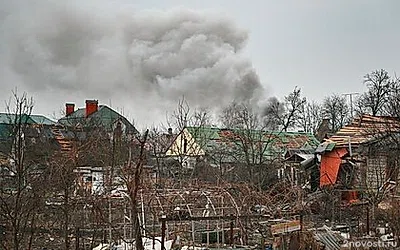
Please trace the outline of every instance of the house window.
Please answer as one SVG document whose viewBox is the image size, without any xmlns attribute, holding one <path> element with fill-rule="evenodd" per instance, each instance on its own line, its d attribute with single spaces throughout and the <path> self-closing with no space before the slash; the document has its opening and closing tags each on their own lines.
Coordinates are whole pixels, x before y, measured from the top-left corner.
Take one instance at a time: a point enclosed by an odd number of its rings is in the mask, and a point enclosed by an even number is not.
<svg viewBox="0 0 400 250">
<path fill-rule="evenodd" d="M 187 152 L 187 140 L 185 137 L 184 141 L 183 150 L 186 155 Z"/>
<path fill-rule="evenodd" d="M 355 180 L 355 176 L 354 167 L 353 165 L 349 163 L 345 163 L 340 166 L 340 169 L 338 177 L 338 181 L 345 187 L 349 189 L 351 189 L 353 186 Z"/>
</svg>

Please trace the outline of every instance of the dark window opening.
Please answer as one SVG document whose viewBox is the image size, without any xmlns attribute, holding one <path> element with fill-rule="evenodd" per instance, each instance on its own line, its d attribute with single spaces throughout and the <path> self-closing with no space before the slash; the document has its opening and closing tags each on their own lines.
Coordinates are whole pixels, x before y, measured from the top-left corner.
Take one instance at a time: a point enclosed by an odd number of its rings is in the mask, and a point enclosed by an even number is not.
<svg viewBox="0 0 400 250">
<path fill-rule="evenodd" d="M 184 153 L 187 153 L 187 140 L 185 137 L 184 142 L 183 149 Z"/>
</svg>

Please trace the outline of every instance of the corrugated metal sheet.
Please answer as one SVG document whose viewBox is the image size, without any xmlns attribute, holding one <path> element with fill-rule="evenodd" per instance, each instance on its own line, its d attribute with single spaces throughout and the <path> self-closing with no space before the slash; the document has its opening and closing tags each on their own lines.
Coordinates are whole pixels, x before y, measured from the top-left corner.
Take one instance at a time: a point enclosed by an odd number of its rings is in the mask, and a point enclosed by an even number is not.
<svg viewBox="0 0 400 250">
<path fill-rule="evenodd" d="M 42 115 L 37 115 L 29 114 L 31 115 L 25 114 L 21 115 L 23 123 L 32 124 L 50 125 L 54 125 L 56 123 L 55 122 L 48 118 Z M 19 120 L 19 116 L 15 114 L 5 113 L 0 113 L 0 123 L 3 124 L 12 124 Z"/>
<path fill-rule="evenodd" d="M 329 152 L 328 152 L 323 155 L 322 156 L 321 160 L 320 173 L 320 186 L 331 185 L 335 184 L 337 179 L 341 162 L 341 157 L 342 157 L 347 154 L 347 149 L 343 148 L 339 148 Z"/>
<path fill-rule="evenodd" d="M 324 245 L 326 250 L 340 250 L 341 248 L 341 244 L 344 239 L 338 232 L 333 231 L 329 228 L 325 226 L 324 227 L 314 232 L 314 237 L 316 240 Z"/>
<path fill-rule="evenodd" d="M 243 150 L 238 150 L 234 147 L 240 147 L 242 141 L 251 141 L 255 144 L 259 143 L 260 150 L 265 157 L 274 157 L 277 155 L 284 155 L 285 152 L 290 149 L 301 149 L 305 148 L 309 151 L 314 151 L 312 149 L 318 146 L 319 143 L 315 137 L 310 133 L 298 132 L 283 132 L 275 131 L 253 130 L 227 129 L 223 129 L 215 127 L 187 127 L 188 132 L 192 134 L 196 141 L 201 145 L 205 145 L 205 150 L 210 151 L 215 151 L 222 148 L 226 152 L 237 152 Z M 236 160 L 242 156 L 236 154 L 236 158 L 230 160 L 232 161 Z"/>
<path fill-rule="evenodd" d="M 387 133 L 400 131 L 400 122 L 397 118 L 382 116 L 377 116 L 363 115 L 360 117 L 355 119 L 348 125 L 344 127 L 332 136 L 325 142 L 330 143 L 335 143 L 335 147 L 347 147 L 350 142 L 352 146 L 357 146 L 360 144 L 368 142 L 374 139 Z"/>
</svg>

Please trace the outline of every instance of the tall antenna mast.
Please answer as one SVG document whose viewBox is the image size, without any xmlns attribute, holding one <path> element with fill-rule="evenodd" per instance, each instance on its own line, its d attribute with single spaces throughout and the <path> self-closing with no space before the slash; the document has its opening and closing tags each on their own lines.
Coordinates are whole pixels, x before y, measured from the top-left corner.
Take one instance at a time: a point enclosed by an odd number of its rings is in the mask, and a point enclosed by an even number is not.
<svg viewBox="0 0 400 250">
<path fill-rule="evenodd" d="M 353 96 L 358 95 L 360 94 L 356 92 L 351 92 L 353 93 L 348 93 L 342 94 L 347 97 L 348 96 L 349 96 L 350 106 L 350 110 L 351 118 L 353 118 Z"/>
</svg>

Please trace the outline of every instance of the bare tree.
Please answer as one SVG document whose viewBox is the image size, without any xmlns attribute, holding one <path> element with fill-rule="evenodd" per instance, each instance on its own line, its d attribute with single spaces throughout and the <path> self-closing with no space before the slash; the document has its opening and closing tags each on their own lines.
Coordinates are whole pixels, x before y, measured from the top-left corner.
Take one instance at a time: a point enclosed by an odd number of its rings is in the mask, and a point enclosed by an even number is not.
<svg viewBox="0 0 400 250">
<path fill-rule="evenodd" d="M 195 109 L 191 108 L 187 100 L 183 96 L 178 102 L 176 109 L 171 114 L 167 114 L 167 124 L 170 128 L 174 128 L 178 131 L 180 131 L 186 127 L 190 126 L 193 127 L 203 126 L 212 124 L 212 119 L 209 111 L 205 108 L 199 108 Z"/>
<path fill-rule="evenodd" d="M 220 117 L 220 121 L 222 125 L 226 128 L 235 129 L 261 129 L 264 125 L 260 116 L 249 103 L 242 103 L 232 102 L 231 104 L 223 109 Z"/>
<path fill-rule="evenodd" d="M 385 114 L 390 116 L 400 118 L 400 79 L 396 75 L 395 77 L 391 79 L 391 83 L 390 92 L 386 102 L 384 106 Z"/>
<path fill-rule="evenodd" d="M 165 152 L 172 142 L 174 136 L 173 133 L 172 128 L 167 129 L 167 134 L 159 128 L 154 127 L 149 130 L 148 138 L 148 142 L 150 158 L 150 164 L 154 165 L 156 168 L 157 177 L 157 181 L 159 181 L 163 175 L 164 170 L 163 165 L 164 167 Z"/>
<path fill-rule="evenodd" d="M 281 126 L 282 123 L 281 116 L 282 118 L 284 111 L 285 113 L 284 106 L 276 97 L 272 97 L 270 98 L 269 98 L 266 106 L 264 109 L 262 114 L 264 122 L 268 128 L 268 129 L 275 130 L 279 130 Z"/>
<path fill-rule="evenodd" d="M 271 151 L 271 145 L 280 132 L 272 132 L 268 130 L 269 124 L 263 121 L 259 113 L 254 111 L 252 107 L 243 103 L 239 104 L 233 103 L 226 108 L 220 118 L 222 124 L 226 124 L 231 126 L 227 131 L 221 131 L 224 140 L 222 144 L 226 146 L 223 150 L 225 154 L 221 156 L 230 160 L 236 170 L 236 181 L 246 181 L 257 185 L 258 189 L 262 189 L 265 183 L 272 179 L 271 171 L 278 158 L 274 155 L 270 155 Z"/>
<path fill-rule="evenodd" d="M 55 221 L 59 221 L 62 226 L 59 230 L 52 228 L 51 231 L 62 231 L 64 243 L 64 249 L 70 249 L 71 241 L 70 237 L 73 218 L 73 214 L 75 213 L 77 207 L 76 204 L 76 199 L 74 199 L 74 193 L 77 188 L 76 183 L 78 176 L 74 171 L 77 167 L 76 159 L 62 156 L 54 156 L 52 160 L 51 175 L 50 173 L 48 184 L 52 190 L 52 194 L 47 201 L 49 208 L 49 212 L 54 211 L 53 217 Z M 59 235 L 55 234 L 56 238 Z"/>
<path fill-rule="evenodd" d="M 300 117 L 298 121 L 298 126 L 305 132 L 314 134 L 316 133 L 318 128 L 322 121 L 321 112 L 322 114 L 322 107 L 317 102 L 313 101 L 314 102 L 308 102 L 304 105 L 303 106 Z"/>
<path fill-rule="evenodd" d="M 296 126 L 298 122 L 301 117 L 302 112 L 306 103 L 306 98 L 301 96 L 301 88 L 295 87 L 293 91 L 284 97 L 284 101 L 280 102 L 275 98 L 270 99 L 268 104 L 264 111 L 265 119 L 270 120 L 271 124 L 277 124 L 282 131 L 286 131 L 290 128 L 292 128 Z"/>
<path fill-rule="evenodd" d="M 131 220 L 133 220 L 133 228 L 134 232 L 135 244 L 136 249 L 140 250 L 144 249 L 142 238 L 142 232 L 139 219 L 138 204 L 138 191 L 141 187 L 143 179 L 143 167 L 145 163 L 146 159 L 146 154 L 145 147 L 149 131 L 150 130 L 146 130 L 141 140 L 139 140 L 140 146 L 139 152 L 135 159 L 132 158 L 132 151 L 130 151 L 127 167 L 123 170 L 123 176 L 127 190 L 130 200 L 130 208 L 132 212 Z M 135 167 L 131 164 L 136 162 Z"/>
<path fill-rule="evenodd" d="M 2 247 L 5 249 L 31 249 L 33 241 L 36 224 L 35 218 L 37 213 L 42 205 L 45 189 L 43 185 L 44 178 L 42 160 L 46 153 L 41 153 L 36 149 L 43 150 L 40 144 L 44 142 L 33 134 L 41 127 L 34 127 L 30 116 L 34 106 L 33 100 L 25 92 L 21 95 L 14 91 L 13 96 L 7 104 L 7 112 L 8 120 L 7 124 L 3 124 L 5 140 L 0 153 L 8 160 L 9 164 L 5 165 L 3 169 L 0 178 L 1 185 L 0 192 L 0 215 L 1 221 L 5 223 L 6 229 L 6 239 Z"/>
<path fill-rule="evenodd" d="M 59 237 L 57 232 L 62 232 L 64 249 L 70 249 L 72 240 L 71 235 L 75 235 L 75 245 L 79 248 L 80 240 L 80 229 L 84 227 L 88 228 L 96 222 L 84 221 L 84 216 L 87 212 L 87 207 L 93 207 L 96 201 L 91 197 L 97 195 L 94 191 L 93 178 L 90 173 L 95 167 L 103 170 L 107 173 L 105 165 L 109 167 L 112 157 L 109 157 L 112 147 L 106 133 L 96 121 L 82 120 L 80 126 L 53 126 L 52 133 L 59 146 L 57 151 L 48 159 L 49 171 L 49 176 L 47 183 L 51 195 L 47 199 L 47 210 L 48 218 L 60 226 L 60 228 L 48 228 L 52 233 L 52 237 Z"/>
<path fill-rule="evenodd" d="M 169 161 L 167 168 L 175 179 L 178 175 L 185 176 L 189 175 L 192 178 L 196 171 L 197 164 L 201 162 L 201 157 L 202 151 L 209 141 L 212 134 L 212 121 L 210 113 L 207 109 L 201 108 L 195 109 L 191 109 L 188 102 L 183 98 L 178 103 L 176 110 L 172 114 L 167 121 L 169 128 L 176 127 L 175 134 L 176 132 L 175 141 L 179 141 L 178 145 L 172 145 L 168 149 L 167 154 L 171 160 L 173 157 L 176 161 L 173 162 Z"/>
<path fill-rule="evenodd" d="M 360 98 L 364 105 L 364 106 L 369 113 L 374 116 L 381 114 L 383 114 L 385 104 L 389 97 L 392 88 L 394 83 L 387 71 L 383 69 L 379 70 L 376 70 L 372 72 L 365 75 L 364 78 L 364 82 L 368 89 Z"/>
<path fill-rule="evenodd" d="M 106 230 L 108 234 L 108 239 L 111 243 L 115 239 L 119 239 L 122 234 L 113 224 L 114 217 L 121 217 L 119 212 L 115 212 L 118 203 L 113 207 L 111 194 L 118 184 L 113 179 L 120 174 L 122 166 L 125 166 L 128 155 L 128 148 L 124 140 L 128 135 L 123 134 L 121 124 L 117 120 L 113 126 L 114 131 L 104 126 L 99 119 L 93 118 L 89 119 L 81 119 L 78 125 L 64 126 L 58 125 L 52 127 L 52 134 L 59 145 L 58 150 L 51 155 L 48 160 L 49 177 L 46 183 L 50 193 L 46 198 L 46 210 L 47 224 L 53 224 L 45 229 L 48 229 L 52 238 L 57 238 L 57 247 L 63 245 L 63 249 L 70 249 L 74 242 L 76 249 L 85 244 L 85 239 L 80 235 L 84 232 L 85 234 L 92 233 L 92 240 L 91 245 L 99 241 L 106 241 Z"/>
<path fill-rule="evenodd" d="M 322 108 L 323 114 L 325 118 L 329 119 L 330 125 L 330 129 L 334 132 L 335 132 L 345 125 L 349 120 L 350 118 L 349 108 L 344 97 L 336 94 L 333 94 L 333 95 L 326 97 L 323 102 Z"/>
</svg>

